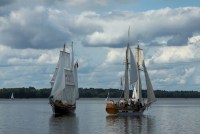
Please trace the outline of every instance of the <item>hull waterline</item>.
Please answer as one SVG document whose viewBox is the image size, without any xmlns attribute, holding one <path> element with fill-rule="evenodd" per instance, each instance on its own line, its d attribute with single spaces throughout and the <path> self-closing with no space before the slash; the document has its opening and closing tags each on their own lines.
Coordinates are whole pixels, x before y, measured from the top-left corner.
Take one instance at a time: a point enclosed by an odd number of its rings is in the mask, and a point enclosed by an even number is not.
<svg viewBox="0 0 200 134">
<path fill-rule="evenodd" d="M 67 106 L 69 107 L 61 107 L 54 105 L 52 105 L 52 109 L 55 115 L 56 114 L 67 114 L 74 113 L 76 108 L 74 107 L 76 106 L 71 107 Z"/>
<path fill-rule="evenodd" d="M 128 106 L 123 105 L 119 105 L 115 103 L 113 102 L 115 101 L 108 101 L 106 107 L 106 112 L 110 115 L 125 114 L 137 114 L 135 115 L 140 114 L 142 114 L 146 108 L 146 106 L 134 106 L 126 105 Z"/>
<path fill-rule="evenodd" d="M 60 102 L 61 101 L 56 101 L 54 102 L 50 100 L 50 102 L 49 102 L 52 107 L 52 110 L 54 114 L 65 114 L 74 113 L 76 108 L 76 104 L 74 105 L 65 105 Z"/>
</svg>

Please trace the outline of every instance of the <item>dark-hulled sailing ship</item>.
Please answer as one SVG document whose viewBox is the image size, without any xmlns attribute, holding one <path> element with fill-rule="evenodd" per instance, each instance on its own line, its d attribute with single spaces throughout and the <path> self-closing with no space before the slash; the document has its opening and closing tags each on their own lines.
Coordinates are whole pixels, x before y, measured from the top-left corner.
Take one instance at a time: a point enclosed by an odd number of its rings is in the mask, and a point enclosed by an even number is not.
<svg viewBox="0 0 200 134">
<path fill-rule="evenodd" d="M 75 111 L 76 107 L 76 101 L 79 97 L 78 86 L 77 71 L 78 65 L 77 61 L 74 65 L 74 57 L 73 48 L 73 44 L 72 42 L 71 53 L 69 52 L 71 51 L 66 51 L 65 44 L 62 51 L 60 51 L 59 59 L 54 73 L 52 78 L 50 82 L 52 88 L 51 93 L 49 98 L 49 102 L 52 107 L 54 113 L 57 114 L 65 114 L 70 113 Z"/>
</svg>

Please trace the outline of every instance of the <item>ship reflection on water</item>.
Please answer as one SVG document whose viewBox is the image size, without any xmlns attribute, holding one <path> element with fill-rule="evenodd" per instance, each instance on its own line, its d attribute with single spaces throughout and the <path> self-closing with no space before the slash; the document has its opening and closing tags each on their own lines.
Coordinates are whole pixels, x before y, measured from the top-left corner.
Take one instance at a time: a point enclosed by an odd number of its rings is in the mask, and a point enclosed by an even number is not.
<svg viewBox="0 0 200 134">
<path fill-rule="evenodd" d="M 77 116 L 76 118 L 76 114 L 72 113 L 71 114 L 65 115 L 52 115 L 49 120 L 49 134 L 67 134 L 65 133 L 74 134 L 79 134 L 78 127 L 79 121 Z"/>
<path fill-rule="evenodd" d="M 106 117 L 106 122 L 107 130 L 108 134 L 113 134 L 111 133 L 119 134 L 123 134 L 121 133 L 128 134 L 132 133 L 135 134 L 149 133 L 148 134 L 156 133 L 152 131 L 154 131 L 155 123 L 153 117 L 145 115 L 124 115 L 110 116 L 110 115 Z"/>
</svg>

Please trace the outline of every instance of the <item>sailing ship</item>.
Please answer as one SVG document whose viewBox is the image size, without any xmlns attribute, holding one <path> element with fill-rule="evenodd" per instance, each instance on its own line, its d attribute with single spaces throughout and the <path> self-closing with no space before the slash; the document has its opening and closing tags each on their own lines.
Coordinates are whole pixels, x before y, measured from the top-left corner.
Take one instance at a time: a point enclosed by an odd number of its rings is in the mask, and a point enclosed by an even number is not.
<svg viewBox="0 0 200 134">
<path fill-rule="evenodd" d="M 136 56 L 136 62 L 133 53 L 130 47 L 129 42 L 126 49 L 125 67 L 124 80 L 121 84 L 121 85 L 124 89 L 124 98 L 120 98 L 119 101 L 115 102 L 116 101 L 112 100 L 107 101 L 106 110 L 107 114 L 130 113 L 143 113 L 143 111 L 149 107 L 152 103 L 156 101 L 156 100 L 151 82 L 145 64 L 143 57 L 143 50 L 140 48 L 139 43 L 136 49 L 135 58 Z M 146 82 L 147 94 L 147 99 L 144 99 L 142 95 L 142 90 L 141 73 L 143 70 Z M 129 97 L 129 90 L 133 90 L 132 97 Z M 124 86 L 122 85 L 124 82 Z"/>
<path fill-rule="evenodd" d="M 53 112 L 56 114 L 65 114 L 70 113 L 75 111 L 76 107 L 76 101 L 79 97 L 78 84 L 77 74 L 78 62 L 74 63 L 74 57 L 73 46 L 73 42 L 72 44 L 71 51 L 66 51 L 65 45 L 64 43 L 64 47 L 62 51 L 60 51 L 59 59 L 54 73 L 52 78 L 50 82 L 51 84 L 51 88 L 52 88 L 49 99 L 49 102 L 52 107 Z M 71 53 L 71 57 L 70 55 Z"/>
<path fill-rule="evenodd" d="M 13 91 L 10 98 L 12 100 L 14 100 L 14 96 Z"/>
</svg>

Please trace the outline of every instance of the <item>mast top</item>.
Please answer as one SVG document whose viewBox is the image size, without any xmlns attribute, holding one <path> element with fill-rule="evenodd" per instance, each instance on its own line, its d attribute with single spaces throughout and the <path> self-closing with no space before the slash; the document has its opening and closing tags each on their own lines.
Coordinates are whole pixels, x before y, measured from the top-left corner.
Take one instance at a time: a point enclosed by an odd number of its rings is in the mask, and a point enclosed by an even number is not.
<svg viewBox="0 0 200 134">
<path fill-rule="evenodd" d="M 139 45 L 140 41 L 138 39 L 137 41 L 137 48 L 135 49 L 140 50 L 142 50 Z"/>
<path fill-rule="evenodd" d="M 128 34 L 128 45 L 129 47 L 130 39 L 130 27 L 129 25 Z"/>
<path fill-rule="evenodd" d="M 65 43 L 64 46 L 63 50 L 65 53 Z"/>
</svg>

